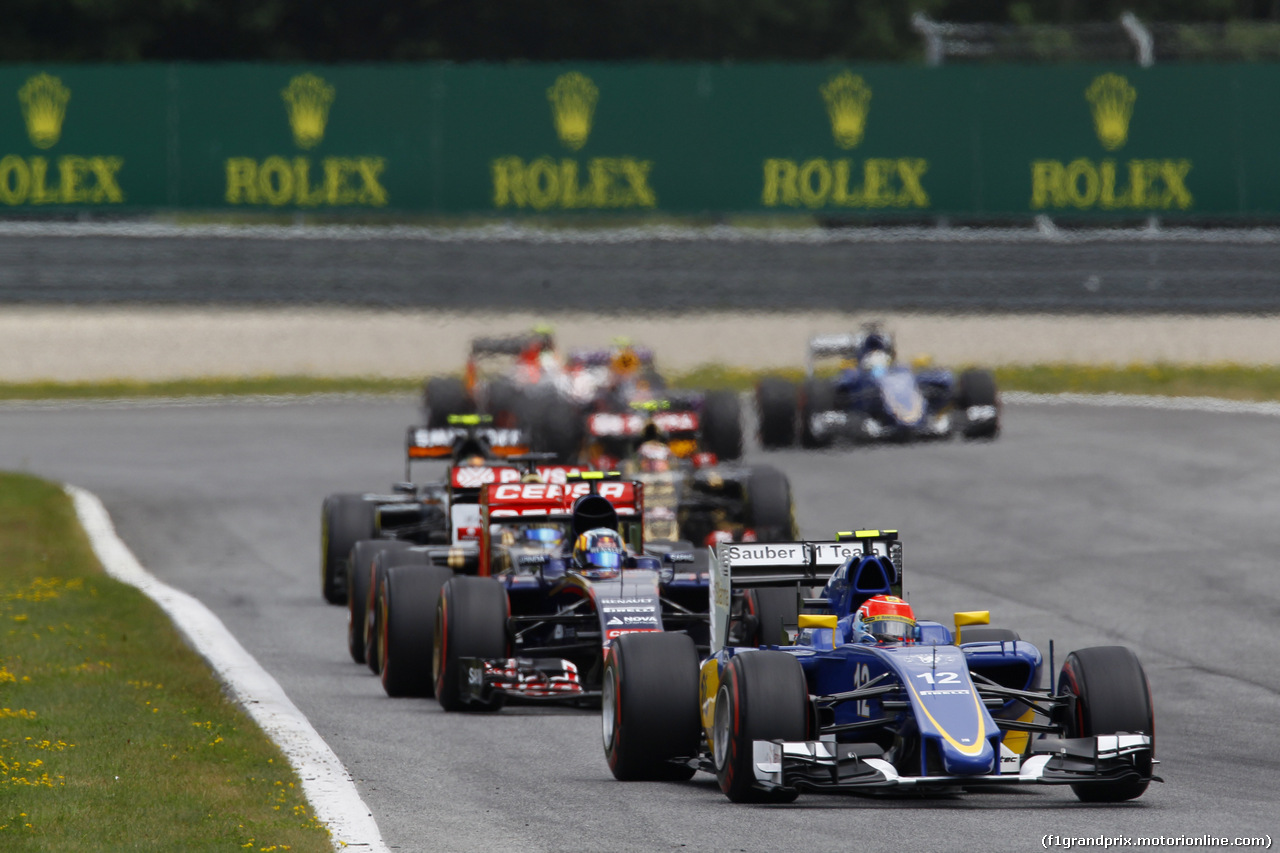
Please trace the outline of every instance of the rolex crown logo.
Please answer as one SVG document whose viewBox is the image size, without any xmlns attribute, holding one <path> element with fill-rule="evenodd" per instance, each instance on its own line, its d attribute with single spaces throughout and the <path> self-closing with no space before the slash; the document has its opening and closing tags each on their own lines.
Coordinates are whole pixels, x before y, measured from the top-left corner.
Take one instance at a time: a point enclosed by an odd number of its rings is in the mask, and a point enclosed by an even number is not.
<svg viewBox="0 0 1280 853">
<path fill-rule="evenodd" d="M 286 104 L 289 120 L 296 144 L 302 149 L 311 149 L 322 141 L 327 121 L 329 108 L 333 101 L 336 90 L 319 77 L 310 73 L 295 76 L 281 94 Z"/>
<path fill-rule="evenodd" d="M 560 76 L 546 92 L 551 104 L 556 131 L 560 141 L 572 150 L 579 150 L 586 142 L 590 132 L 594 109 L 598 99 L 598 89 L 589 78 L 579 72 L 569 72 Z"/>
<path fill-rule="evenodd" d="M 71 94 L 58 78 L 43 73 L 28 79 L 18 93 L 29 137 L 36 148 L 47 149 L 56 144 L 60 137 L 66 106 Z"/>
<path fill-rule="evenodd" d="M 856 146 L 862 141 L 872 93 L 861 77 L 846 70 L 832 77 L 819 88 L 825 101 L 835 140 L 840 147 L 848 149 Z"/>
<path fill-rule="evenodd" d="M 1086 91 L 1085 96 L 1090 103 L 1096 132 L 1100 142 L 1109 151 L 1114 151 L 1126 143 L 1133 105 L 1136 99 L 1136 91 L 1123 76 L 1111 72 L 1096 77 Z"/>
</svg>

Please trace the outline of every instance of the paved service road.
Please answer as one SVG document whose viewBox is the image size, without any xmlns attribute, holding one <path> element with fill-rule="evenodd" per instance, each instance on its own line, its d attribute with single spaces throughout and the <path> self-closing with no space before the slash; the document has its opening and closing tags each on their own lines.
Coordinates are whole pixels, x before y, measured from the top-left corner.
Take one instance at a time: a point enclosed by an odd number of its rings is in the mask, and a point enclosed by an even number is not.
<svg viewBox="0 0 1280 853">
<path fill-rule="evenodd" d="M 127 225 L 49 225 L 0 226 L 0 304 L 109 304 L 283 306 L 348 305 L 364 308 L 432 307 L 447 311 L 482 309 L 609 312 L 719 310 L 1124 313 L 1276 313 L 1280 307 L 1274 272 L 1280 265 L 1280 237 L 1272 232 L 1091 232 L 1044 240 L 1032 230 L 973 232 L 879 230 L 760 232 L 727 229 L 704 232 L 676 231 L 670 240 L 653 231 L 470 232 L 418 229 L 171 229 Z"/>
<path fill-rule="evenodd" d="M 1245 835 L 1280 832 L 1280 740 L 1275 723 L 1280 681 L 1280 588 L 1276 419 L 1267 416 L 1021 404 L 1006 408 L 1006 433 L 997 443 L 869 449 L 831 455 L 752 453 L 791 473 L 804 534 L 816 538 L 850 525 L 896 526 L 904 532 L 907 588 L 918 613 L 946 621 L 954 609 L 990 608 L 994 623 L 1014 628 L 1045 649 L 1055 639 L 1059 666 L 1068 649 L 1121 642 L 1134 648 L 1147 666 L 1157 709 L 1160 771 L 1167 780 L 1135 803 L 1103 808 L 1079 805 L 1068 789 L 1039 789 L 922 799 L 804 796 L 793 806 L 733 807 L 705 774 L 688 784 L 616 783 L 600 754 L 598 713 L 518 707 L 494 716 L 446 715 L 430 700 L 388 700 L 370 673 L 346 657 L 344 610 L 323 604 L 318 584 L 318 514 L 328 491 L 384 488 L 400 476 L 402 429 L 415 415 L 411 399 L 169 407 L 0 407 L 0 465 L 74 483 L 100 494 L 124 538 L 152 573 L 203 600 L 274 676 L 351 769 L 389 844 L 403 850 L 483 851 L 844 850 L 1040 849 L 1041 836 Z"/>
</svg>

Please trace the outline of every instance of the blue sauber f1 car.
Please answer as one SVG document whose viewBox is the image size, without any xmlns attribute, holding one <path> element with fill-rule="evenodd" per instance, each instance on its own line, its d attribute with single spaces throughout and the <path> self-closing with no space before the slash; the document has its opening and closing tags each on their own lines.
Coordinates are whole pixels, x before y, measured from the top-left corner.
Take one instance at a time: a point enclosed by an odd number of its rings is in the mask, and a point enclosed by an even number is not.
<svg viewBox="0 0 1280 853">
<path fill-rule="evenodd" d="M 603 685 L 603 739 L 608 764 L 617 779 L 690 779 L 698 769 L 715 774 L 724 793 L 734 802 L 789 802 L 802 791 L 839 792 L 893 790 L 932 792 L 1015 784 L 1067 784 L 1085 802 L 1117 802 L 1141 796 L 1154 778 L 1154 715 L 1148 683 L 1138 658 L 1124 646 L 1086 648 L 1069 654 L 1054 687 L 1042 687 L 1043 656 L 1011 630 L 986 627 L 986 612 L 956 613 L 956 631 L 939 623 L 889 615 L 883 625 L 909 625 L 895 640 L 859 632 L 874 620 L 868 605 L 877 601 L 910 611 L 901 598 L 902 548 L 895 531 L 858 531 L 827 542 L 720 544 L 713 561 L 711 654 L 700 663 L 691 640 L 676 633 L 619 637 L 608 653 Z M 751 613 L 737 612 L 739 602 L 753 602 Z"/>
<path fill-rule="evenodd" d="M 949 438 L 957 434 L 967 439 L 994 438 L 999 432 L 1000 402 L 991 372 L 970 369 L 957 374 L 942 368 L 913 369 L 896 361 L 892 337 L 873 324 L 857 334 L 819 336 L 811 339 L 806 364 L 807 378 L 800 389 L 784 378 L 766 377 L 756 389 L 760 441 L 767 448 L 788 447 L 794 443 L 798 424 L 801 446 L 813 448 L 826 447 L 838 442 L 902 441 Z M 817 361 L 837 357 L 844 365 L 833 379 L 816 376 Z"/>
</svg>

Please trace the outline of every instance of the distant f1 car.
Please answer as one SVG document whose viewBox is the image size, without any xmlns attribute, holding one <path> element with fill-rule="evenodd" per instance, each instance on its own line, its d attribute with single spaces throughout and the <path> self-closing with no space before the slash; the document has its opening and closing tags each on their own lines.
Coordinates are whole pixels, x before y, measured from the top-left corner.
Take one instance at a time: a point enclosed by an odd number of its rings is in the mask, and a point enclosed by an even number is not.
<svg viewBox="0 0 1280 853">
<path fill-rule="evenodd" d="M 967 439 L 991 439 L 999 434 L 1001 406 L 994 378 L 989 371 L 972 369 L 956 374 L 947 369 L 931 368 L 915 370 L 896 361 L 893 338 L 872 323 L 857 334 L 817 336 L 810 340 L 806 364 L 807 377 L 801 388 L 781 377 L 767 377 L 758 384 L 756 397 L 760 440 L 765 448 L 789 447 L 795 442 L 797 426 L 802 447 L 824 448 L 838 442 L 902 441 L 949 438 L 957 434 Z M 833 379 L 816 376 L 817 361 L 836 357 L 846 364 Z"/>
<path fill-rule="evenodd" d="M 1154 711 L 1142 664 L 1127 647 L 1089 647 L 1068 655 L 1055 686 L 1042 687 L 1042 653 L 1012 630 L 985 628 L 986 612 L 957 612 L 955 632 L 936 622 L 907 620 L 911 630 L 892 643 L 855 635 L 856 615 L 875 596 L 899 596 L 902 588 L 902 550 L 895 531 L 866 531 L 838 535 L 836 541 L 720 545 L 712 569 L 711 655 L 701 662 L 692 641 L 679 634 L 622 636 L 611 646 L 606 662 L 602 702 L 604 751 L 617 779 L 689 779 L 699 769 L 716 775 L 722 790 L 733 802 L 789 802 L 802 791 L 837 792 L 888 790 L 934 792 L 1003 785 L 1066 784 L 1085 802 L 1117 802 L 1141 796 L 1154 779 Z M 735 645 L 733 608 L 741 590 L 760 592 L 760 645 Z"/>
<path fill-rule="evenodd" d="M 562 358 L 548 330 L 522 335 L 472 340 L 463 378 L 433 377 L 425 383 L 423 400 L 427 425 L 443 426 L 450 415 L 476 413 L 490 414 L 495 426 L 522 429 L 534 451 L 555 453 L 559 461 L 568 463 L 599 455 L 637 434 L 645 419 L 633 412 L 632 403 L 661 400 L 667 408 L 661 416 L 683 440 L 690 438 L 723 461 L 741 457 L 743 439 L 738 395 L 728 391 L 692 392 L 668 391 L 650 350 L 620 342 L 609 348 L 574 351 Z"/>
</svg>

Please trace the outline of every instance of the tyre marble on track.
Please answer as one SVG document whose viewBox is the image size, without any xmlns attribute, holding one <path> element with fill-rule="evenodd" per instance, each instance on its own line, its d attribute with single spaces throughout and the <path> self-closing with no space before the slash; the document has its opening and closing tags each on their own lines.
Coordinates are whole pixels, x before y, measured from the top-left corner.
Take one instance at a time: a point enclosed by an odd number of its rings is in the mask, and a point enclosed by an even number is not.
<svg viewBox="0 0 1280 853">
<path fill-rule="evenodd" d="M 1015 628 L 1044 649 L 1055 639 L 1057 666 L 1074 647 L 1119 643 L 1132 646 L 1146 665 L 1155 697 L 1163 785 L 1154 785 L 1142 800 L 1115 808 L 1082 807 L 1066 788 L 923 799 L 804 796 L 792 807 L 732 807 L 706 774 L 687 784 L 613 782 L 603 759 L 598 712 L 514 707 L 495 715 L 445 715 L 432 701 L 387 699 L 373 677 L 346 656 L 344 610 L 323 603 L 318 582 L 318 516 L 325 493 L 383 489 L 401 477 L 403 428 L 416 416 L 408 399 L 267 406 L 231 403 L 204 407 L 0 407 L 0 466 L 76 483 L 101 495 L 125 540 L 153 574 L 203 600 L 277 680 L 349 767 L 391 847 L 409 850 L 550 850 L 779 849 L 900 850 L 904 838 L 920 849 L 1031 849 L 1043 835 L 1234 835 L 1275 831 L 1274 803 L 1280 800 L 1274 710 L 1280 675 L 1271 664 L 1280 642 L 1280 581 L 1273 569 L 1280 538 L 1272 510 L 1280 479 L 1274 456 L 1275 419 L 1259 416 L 1060 406 L 1009 406 L 1005 434 L 995 443 L 751 454 L 790 473 L 804 535 L 822 538 L 850 524 L 899 527 L 905 536 L 908 592 L 919 614 L 947 622 L 953 609 L 990 608 L 993 623 Z"/>
</svg>

